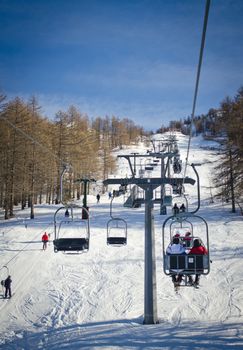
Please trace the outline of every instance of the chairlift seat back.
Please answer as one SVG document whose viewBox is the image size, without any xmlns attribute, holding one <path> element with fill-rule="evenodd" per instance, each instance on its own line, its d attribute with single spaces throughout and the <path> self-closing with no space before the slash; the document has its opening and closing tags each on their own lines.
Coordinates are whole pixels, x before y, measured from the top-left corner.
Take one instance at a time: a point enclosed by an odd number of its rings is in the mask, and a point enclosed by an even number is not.
<svg viewBox="0 0 243 350">
<path fill-rule="evenodd" d="M 89 249 L 89 239 L 85 238 L 58 238 L 60 239 L 55 239 L 53 242 L 54 246 L 54 250 L 55 252 L 62 251 L 86 251 Z"/>
<path fill-rule="evenodd" d="M 209 265 L 209 260 L 208 255 L 190 255 L 175 254 L 171 255 L 166 255 L 165 258 L 165 269 L 168 273 L 188 274 L 186 275 L 193 274 L 206 274 L 208 273 Z"/>
<path fill-rule="evenodd" d="M 114 245 L 119 246 L 128 244 L 127 243 L 127 238 L 125 237 L 107 237 L 107 244 L 110 245 Z"/>
<path fill-rule="evenodd" d="M 185 257 L 184 255 L 180 255 L 176 254 L 178 255 L 170 255 L 169 258 L 169 269 L 178 270 L 184 270 L 186 268 L 186 264 Z"/>
</svg>

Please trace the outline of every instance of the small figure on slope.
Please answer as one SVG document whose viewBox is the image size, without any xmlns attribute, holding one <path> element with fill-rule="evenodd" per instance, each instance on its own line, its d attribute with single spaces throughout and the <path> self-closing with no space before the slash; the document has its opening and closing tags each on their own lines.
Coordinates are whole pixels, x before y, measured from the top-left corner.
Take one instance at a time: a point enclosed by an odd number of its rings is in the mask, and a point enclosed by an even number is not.
<svg viewBox="0 0 243 350">
<path fill-rule="evenodd" d="M 47 246 L 47 245 L 49 238 L 46 232 L 45 232 L 42 237 L 43 246 L 43 250 L 46 250 Z"/>
<path fill-rule="evenodd" d="M 9 296 L 10 299 L 12 295 L 11 290 L 11 286 L 12 280 L 10 274 L 5 281 L 4 283 L 5 291 L 5 298 L 7 298 Z"/>
</svg>

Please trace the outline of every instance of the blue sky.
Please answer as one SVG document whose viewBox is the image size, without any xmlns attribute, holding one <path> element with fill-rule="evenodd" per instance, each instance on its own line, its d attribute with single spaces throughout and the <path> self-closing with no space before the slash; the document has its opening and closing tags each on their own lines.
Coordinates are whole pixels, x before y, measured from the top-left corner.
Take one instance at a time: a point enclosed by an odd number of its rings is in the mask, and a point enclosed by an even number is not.
<svg viewBox="0 0 243 350">
<path fill-rule="evenodd" d="M 42 113 L 52 119 L 58 110 L 65 110 L 72 104 L 91 118 L 115 115 L 119 118 L 128 118 L 150 130 L 155 130 L 163 124 L 167 126 L 169 121 L 184 118 L 191 114 L 206 0 L 12 0 L 0 0 L 0 92 L 6 94 L 8 98 L 19 96 L 27 100 L 35 94 L 42 108 Z M 212 0 L 210 9 L 205 48 L 196 110 L 196 114 L 207 113 L 210 107 L 217 108 L 222 100 L 227 96 L 233 97 L 243 83 L 243 0 Z"/>
</svg>

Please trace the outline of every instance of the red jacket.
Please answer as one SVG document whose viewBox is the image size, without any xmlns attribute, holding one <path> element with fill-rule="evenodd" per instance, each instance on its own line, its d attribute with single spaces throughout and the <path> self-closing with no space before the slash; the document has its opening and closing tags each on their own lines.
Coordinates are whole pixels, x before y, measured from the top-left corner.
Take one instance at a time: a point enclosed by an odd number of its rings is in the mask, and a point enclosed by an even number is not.
<svg viewBox="0 0 243 350">
<path fill-rule="evenodd" d="M 208 253 L 207 249 L 203 246 L 198 246 L 200 247 L 192 247 L 189 253 L 189 254 L 198 255 L 207 255 Z"/>
<path fill-rule="evenodd" d="M 47 234 L 45 233 L 42 237 L 42 241 L 48 241 L 48 239 L 49 239 Z"/>
</svg>

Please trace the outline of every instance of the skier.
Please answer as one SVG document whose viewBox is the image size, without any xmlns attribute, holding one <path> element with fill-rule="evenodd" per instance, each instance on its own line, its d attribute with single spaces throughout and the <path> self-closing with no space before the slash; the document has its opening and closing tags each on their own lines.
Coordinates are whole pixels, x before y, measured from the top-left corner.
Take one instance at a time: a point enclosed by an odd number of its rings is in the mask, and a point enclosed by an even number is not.
<svg viewBox="0 0 243 350">
<path fill-rule="evenodd" d="M 96 199 L 97 199 L 97 203 L 99 203 L 100 199 L 100 194 L 97 194 Z"/>
<path fill-rule="evenodd" d="M 68 218 L 69 216 L 69 212 L 67 208 L 65 212 L 65 217 Z"/>
<path fill-rule="evenodd" d="M 47 245 L 49 238 L 46 232 L 45 232 L 42 237 L 43 246 L 43 250 L 45 250 L 47 247 Z"/>
<path fill-rule="evenodd" d="M 5 281 L 4 283 L 5 291 L 5 298 L 7 298 L 8 294 L 10 299 L 12 295 L 11 290 L 11 284 L 12 282 L 10 274 Z"/>
</svg>

